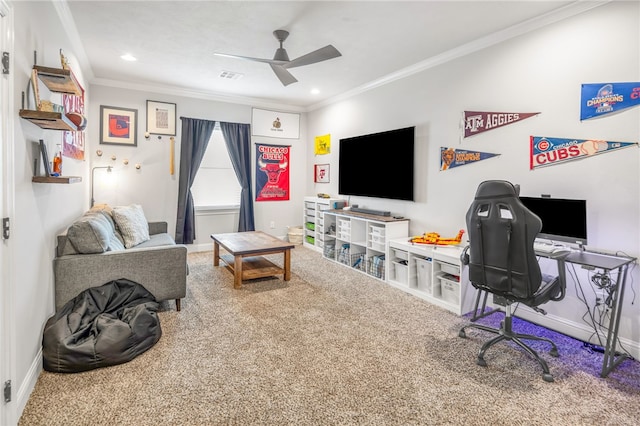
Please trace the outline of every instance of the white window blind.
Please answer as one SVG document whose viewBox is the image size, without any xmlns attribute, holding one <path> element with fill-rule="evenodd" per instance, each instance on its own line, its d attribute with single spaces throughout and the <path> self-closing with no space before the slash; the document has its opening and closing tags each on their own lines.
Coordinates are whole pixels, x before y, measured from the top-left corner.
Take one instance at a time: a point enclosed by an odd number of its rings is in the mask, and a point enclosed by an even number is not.
<svg viewBox="0 0 640 426">
<path fill-rule="evenodd" d="M 191 189 L 194 200 L 195 207 L 209 207 L 218 208 L 239 207 L 241 188 L 232 165 L 221 130 L 217 125 L 211 137 L 201 164 Z"/>
</svg>

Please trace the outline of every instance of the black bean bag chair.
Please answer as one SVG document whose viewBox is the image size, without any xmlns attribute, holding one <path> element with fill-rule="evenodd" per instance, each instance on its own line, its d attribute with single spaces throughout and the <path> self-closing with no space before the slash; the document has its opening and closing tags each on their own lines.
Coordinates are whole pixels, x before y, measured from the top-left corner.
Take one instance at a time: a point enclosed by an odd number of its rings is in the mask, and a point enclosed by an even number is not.
<svg viewBox="0 0 640 426">
<path fill-rule="evenodd" d="M 46 323 L 43 335 L 43 364 L 45 370 L 60 373 L 74 373 L 128 362 L 154 345 L 161 336 L 161 329 L 157 312 L 159 305 L 154 296 L 140 284 L 124 279 L 118 279 L 100 286 L 87 289 L 68 302 L 53 316 Z"/>
</svg>

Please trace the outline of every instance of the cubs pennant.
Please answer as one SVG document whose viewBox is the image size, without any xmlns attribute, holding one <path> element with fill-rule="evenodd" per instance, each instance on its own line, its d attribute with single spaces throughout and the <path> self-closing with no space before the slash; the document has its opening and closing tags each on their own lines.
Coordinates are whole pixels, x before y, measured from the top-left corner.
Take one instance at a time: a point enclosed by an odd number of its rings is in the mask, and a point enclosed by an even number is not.
<svg viewBox="0 0 640 426">
<path fill-rule="evenodd" d="M 441 147 L 441 166 L 440 170 L 442 171 L 480 161 L 499 155 L 499 154 L 479 152 L 477 151 L 462 150 L 453 148 Z"/>
<path fill-rule="evenodd" d="M 601 140 L 591 140 L 569 139 L 530 136 L 530 169 L 553 165 L 569 161 L 588 157 L 613 151 L 619 149 L 639 145 L 635 142 L 613 142 Z"/>
<path fill-rule="evenodd" d="M 468 111 L 464 111 L 464 138 L 479 134 L 483 132 L 508 125 L 520 121 L 538 114 L 541 112 L 523 113 L 494 112 Z"/>
<path fill-rule="evenodd" d="M 601 116 L 619 111 L 634 106 L 640 105 L 640 82 L 630 82 L 626 83 L 613 83 L 583 84 L 581 91 L 581 105 L 580 120 L 584 120 Z"/>
</svg>

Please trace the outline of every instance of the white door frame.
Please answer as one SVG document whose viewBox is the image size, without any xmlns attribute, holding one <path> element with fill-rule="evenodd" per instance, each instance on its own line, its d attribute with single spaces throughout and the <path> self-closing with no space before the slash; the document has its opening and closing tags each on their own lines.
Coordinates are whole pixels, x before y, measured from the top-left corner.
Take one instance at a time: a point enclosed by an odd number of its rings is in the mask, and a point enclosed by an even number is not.
<svg viewBox="0 0 640 426">
<path fill-rule="evenodd" d="M 13 91 L 15 67 L 13 67 L 14 49 L 14 32 L 13 13 L 10 3 L 6 0 L 0 0 L 0 52 L 8 52 L 10 60 L 9 75 L 0 72 L 0 168 L 0 217 L 9 219 L 13 222 L 14 196 L 14 167 L 13 155 L 14 131 L 13 127 L 14 119 Z M 16 349 L 14 316 L 13 311 L 13 271 L 12 267 L 13 249 L 12 238 L 6 239 L 0 238 L 0 391 L 0 425 L 12 425 L 17 424 L 17 393 L 15 353 Z M 5 382 L 11 380 L 11 402 L 5 402 L 4 393 Z"/>
</svg>

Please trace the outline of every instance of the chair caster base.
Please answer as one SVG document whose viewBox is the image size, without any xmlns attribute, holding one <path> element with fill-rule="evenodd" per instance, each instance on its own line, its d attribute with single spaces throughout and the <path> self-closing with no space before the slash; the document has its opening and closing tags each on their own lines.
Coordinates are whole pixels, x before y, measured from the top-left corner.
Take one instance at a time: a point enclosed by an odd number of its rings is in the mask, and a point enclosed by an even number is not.
<svg viewBox="0 0 640 426">
<path fill-rule="evenodd" d="M 486 361 L 482 358 L 478 357 L 476 361 L 476 364 L 480 366 L 487 367 L 487 365 Z"/>
<path fill-rule="evenodd" d="M 458 334 L 459 337 L 462 338 L 466 338 L 466 334 L 464 330 L 460 330 Z"/>
<path fill-rule="evenodd" d="M 554 380 L 553 376 L 549 373 L 543 373 L 542 377 L 544 381 L 549 382 L 554 382 Z"/>
<path fill-rule="evenodd" d="M 556 347 L 553 347 L 549 352 L 550 355 L 557 358 L 559 355 L 558 351 Z"/>
</svg>

